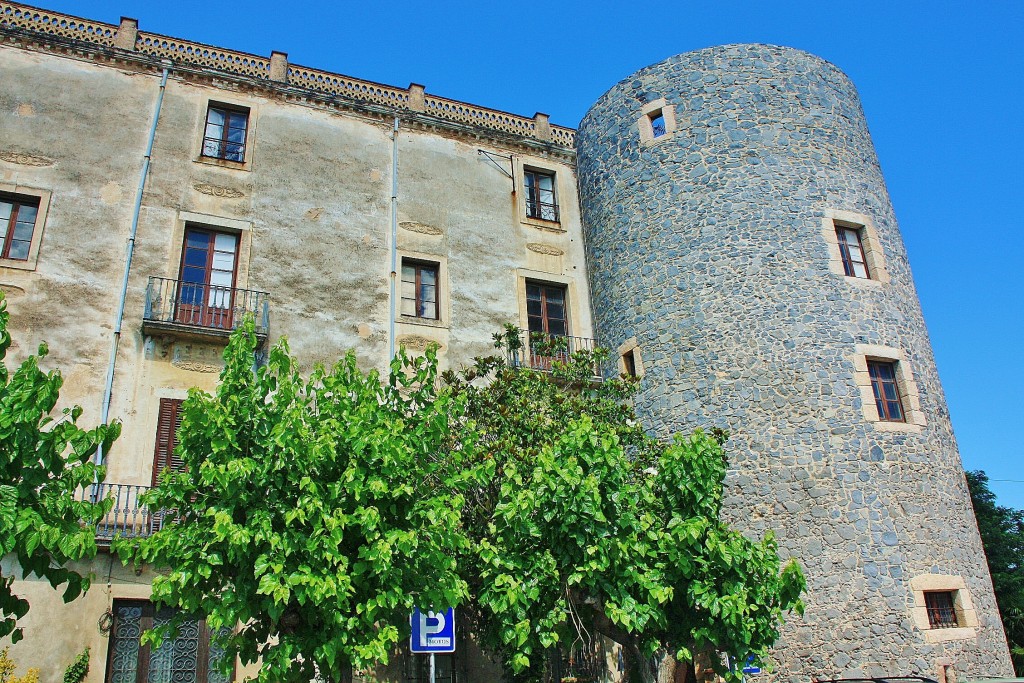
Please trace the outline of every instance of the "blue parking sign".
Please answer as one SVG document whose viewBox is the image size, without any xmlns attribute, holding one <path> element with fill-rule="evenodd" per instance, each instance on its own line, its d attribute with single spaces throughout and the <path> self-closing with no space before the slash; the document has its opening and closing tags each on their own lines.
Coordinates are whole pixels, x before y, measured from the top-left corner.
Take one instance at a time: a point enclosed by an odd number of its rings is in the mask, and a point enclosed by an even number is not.
<svg viewBox="0 0 1024 683">
<path fill-rule="evenodd" d="M 450 608 L 441 612 L 424 612 L 415 607 L 411 619 L 411 628 L 410 649 L 412 653 L 420 654 L 437 653 L 453 653 L 455 649 L 454 609 Z"/>
</svg>

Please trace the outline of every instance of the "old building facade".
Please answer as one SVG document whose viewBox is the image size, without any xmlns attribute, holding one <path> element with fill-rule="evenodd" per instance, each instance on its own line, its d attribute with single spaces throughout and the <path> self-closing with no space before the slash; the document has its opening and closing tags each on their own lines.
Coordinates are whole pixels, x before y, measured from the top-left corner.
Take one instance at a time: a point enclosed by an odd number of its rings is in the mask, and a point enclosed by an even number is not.
<svg viewBox="0 0 1024 683">
<path fill-rule="evenodd" d="M 227 333 L 249 311 L 270 341 L 284 335 L 303 364 L 329 362 L 353 348 L 364 366 L 384 368 L 395 348 L 439 344 L 442 365 L 456 367 L 492 349 L 491 334 L 507 322 L 590 346 L 595 338 L 619 353 L 619 369 L 643 375 L 638 409 L 655 432 L 719 425 L 732 431 L 729 515 L 754 534 L 774 529 L 784 552 L 801 560 L 809 579 L 807 614 L 788 623 L 772 677 L 793 680 L 856 674 L 1009 675 L 1009 659 L 937 374 L 902 243 L 854 88 L 837 69 L 803 52 L 766 46 L 730 46 L 680 55 L 626 78 L 598 100 L 577 131 L 552 125 L 543 114 L 527 118 L 430 95 L 420 86 L 396 88 L 291 64 L 282 52 L 264 58 L 141 31 L 133 19 L 109 25 L 0 1 L 0 221 L 7 222 L 0 274 L 20 355 L 45 338 L 66 378 L 64 400 L 85 407 L 85 422 L 119 418 L 125 431 L 106 457 L 105 491 L 118 502 L 101 534 L 146 533 L 156 522 L 136 501 L 161 467 L 172 466 L 176 407 L 190 387 L 214 388 Z M 188 637 L 181 660 L 147 656 L 130 644 L 137 631 L 159 617 L 146 602 L 152 569 L 136 573 L 105 553 L 82 569 L 97 577 L 90 593 L 66 608 L 49 586 L 23 580 L 18 587 L 33 605 L 14 655 L 55 679 L 83 646 L 94 652 L 89 683 L 134 681 L 146 667 L 187 672 L 185 680 L 214 681 L 203 623 Z M 493 680 L 494 672 L 474 652 L 444 663 L 441 680 Z M 421 680 L 415 661 L 403 659 L 386 673 L 390 680 Z"/>
</svg>

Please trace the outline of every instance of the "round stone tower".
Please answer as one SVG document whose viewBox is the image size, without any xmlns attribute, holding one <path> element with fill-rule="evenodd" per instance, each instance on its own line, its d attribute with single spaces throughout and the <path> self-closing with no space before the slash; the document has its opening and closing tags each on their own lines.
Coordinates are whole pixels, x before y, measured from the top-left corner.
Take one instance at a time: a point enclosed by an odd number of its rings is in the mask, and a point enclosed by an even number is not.
<svg viewBox="0 0 1024 683">
<path fill-rule="evenodd" d="M 661 434 L 715 426 L 730 431 L 726 513 L 739 527 L 757 535 L 774 530 L 784 555 L 798 558 L 809 580 L 804 617 L 792 616 L 776 649 L 776 677 L 793 681 L 856 675 L 961 675 L 1012 675 L 1009 656 L 939 379 L 904 248 L 855 87 L 835 66 L 799 50 L 765 45 L 731 45 L 682 54 L 639 71 L 614 86 L 591 108 L 578 129 L 577 152 L 598 338 L 607 346 L 629 355 L 643 377 L 636 407 L 651 429 Z"/>
</svg>

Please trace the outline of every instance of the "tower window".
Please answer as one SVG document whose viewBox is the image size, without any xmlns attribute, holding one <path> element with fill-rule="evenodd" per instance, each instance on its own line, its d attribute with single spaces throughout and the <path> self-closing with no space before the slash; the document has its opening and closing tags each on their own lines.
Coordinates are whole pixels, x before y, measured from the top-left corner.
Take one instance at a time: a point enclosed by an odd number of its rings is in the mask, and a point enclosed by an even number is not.
<svg viewBox="0 0 1024 683">
<path fill-rule="evenodd" d="M 898 384 L 895 362 L 869 360 L 867 364 L 879 419 L 883 421 L 902 422 L 906 421 Z"/>
<path fill-rule="evenodd" d="M 674 105 L 668 103 L 665 98 L 659 98 L 642 105 L 640 115 L 637 121 L 637 125 L 641 144 L 645 145 L 670 139 L 677 129 L 676 115 Z"/>
<path fill-rule="evenodd" d="M 624 374 L 630 377 L 637 377 L 636 359 L 634 353 L 634 349 L 629 349 L 622 354 L 623 375 Z"/>
<path fill-rule="evenodd" d="M 649 113 L 648 116 L 650 122 L 653 138 L 659 138 L 664 136 L 667 132 L 665 120 L 662 110 L 659 110 Z"/>
<path fill-rule="evenodd" d="M 957 616 L 955 606 L 954 591 L 926 591 L 924 595 L 929 625 L 933 628 L 955 628 L 960 625 Z"/>
<path fill-rule="evenodd" d="M 867 279 L 871 278 L 865 255 L 861 228 L 854 228 L 836 225 L 836 233 L 844 270 L 847 276 Z"/>
</svg>

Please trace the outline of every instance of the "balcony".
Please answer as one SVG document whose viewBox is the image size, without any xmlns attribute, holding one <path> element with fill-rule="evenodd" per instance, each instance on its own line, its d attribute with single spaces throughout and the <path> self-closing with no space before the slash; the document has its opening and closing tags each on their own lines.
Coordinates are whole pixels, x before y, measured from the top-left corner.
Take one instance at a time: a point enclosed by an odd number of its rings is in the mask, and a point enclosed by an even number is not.
<svg viewBox="0 0 1024 683">
<path fill-rule="evenodd" d="M 593 352 L 600 346 L 595 339 L 573 336 L 551 335 L 521 331 L 520 338 L 522 344 L 518 350 L 509 353 L 509 366 L 545 372 L 550 372 L 557 363 L 566 363 L 571 359 L 572 355 L 580 351 Z M 602 380 L 604 375 L 601 365 L 596 358 L 592 365 L 591 380 Z"/>
<path fill-rule="evenodd" d="M 267 337 L 269 329 L 269 295 L 264 292 L 189 282 L 158 277 L 150 277 L 146 292 L 142 329 L 145 335 L 168 334 L 179 337 L 203 339 L 226 339 L 235 328 L 243 321 L 246 314 L 254 315 L 257 337 L 262 340 Z"/>
<path fill-rule="evenodd" d="M 160 512 L 152 513 L 140 503 L 139 497 L 151 487 L 131 484 L 115 484 L 102 482 L 84 487 L 76 493 L 76 500 L 94 502 L 110 498 L 114 501 L 112 508 L 96 527 L 96 539 L 102 545 L 108 545 L 112 539 L 118 536 L 125 538 L 135 538 L 148 536 L 162 527 L 166 513 Z"/>
</svg>

